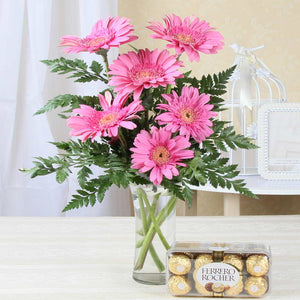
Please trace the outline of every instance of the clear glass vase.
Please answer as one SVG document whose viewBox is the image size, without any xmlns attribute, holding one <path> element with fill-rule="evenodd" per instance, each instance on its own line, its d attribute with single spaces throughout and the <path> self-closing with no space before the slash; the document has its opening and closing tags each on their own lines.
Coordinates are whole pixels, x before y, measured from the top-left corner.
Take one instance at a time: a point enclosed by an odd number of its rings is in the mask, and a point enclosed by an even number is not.
<svg viewBox="0 0 300 300">
<path fill-rule="evenodd" d="M 135 214 L 136 229 L 135 234 L 136 239 L 135 248 L 135 256 L 134 261 L 133 278 L 140 283 L 158 285 L 165 284 L 165 270 L 166 252 L 175 240 L 175 230 L 176 204 L 177 200 L 175 196 L 171 195 L 169 191 L 160 186 L 150 185 L 130 185 L 131 189 Z"/>
</svg>

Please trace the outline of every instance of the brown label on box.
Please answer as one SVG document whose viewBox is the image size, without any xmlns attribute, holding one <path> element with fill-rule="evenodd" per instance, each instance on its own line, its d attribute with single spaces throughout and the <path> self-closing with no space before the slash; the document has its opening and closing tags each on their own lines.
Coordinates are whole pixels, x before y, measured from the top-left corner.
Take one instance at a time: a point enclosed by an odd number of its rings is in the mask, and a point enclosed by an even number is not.
<svg viewBox="0 0 300 300">
<path fill-rule="evenodd" d="M 198 283 L 204 286 L 209 286 L 213 291 L 218 292 L 223 292 L 227 288 L 231 287 L 238 283 L 240 279 L 239 271 L 234 267 L 228 264 L 216 262 L 217 263 L 213 263 L 207 264 L 202 267 L 197 271 L 196 276 Z"/>
</svg>

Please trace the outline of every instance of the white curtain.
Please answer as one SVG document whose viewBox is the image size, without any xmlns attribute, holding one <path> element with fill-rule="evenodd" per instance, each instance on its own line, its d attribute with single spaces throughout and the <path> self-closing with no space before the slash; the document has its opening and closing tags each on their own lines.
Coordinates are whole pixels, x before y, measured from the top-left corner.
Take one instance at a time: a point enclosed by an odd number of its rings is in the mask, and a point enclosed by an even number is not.
<svg viewBox="0 0 300 300">
<path fill-rule="evenodd" d="M 0 0 L 0 35 L 1 39 L 0 56 L 0 105 L 0 125 L 2 129 L 0 133 L 1 146 L 0 151 L 0 215 L 11 216 L 90 216 L 113 215 L 130 215 L 130 208 L 128 191 L 124 191 L 114 188 L 108 191 L 102 204 L 97 204 L 92 208 L 84 208 L 64 214 L 60 212 L 77 188 L 75 175 L 71 176 L 68 181 L 60 185 L 56 183 L 54 174 L 33 179 L 17 170 L 21 168 L 28 168 L 32 166 L 33 156 L 51 156 L 56 154 L 56 148 L 47 142 L 65 140 L 69 138 L 65 120 L 59 119 L 54 112 L 47 115 L 33 116 L 34 112 L 44 105 L 48 99 L 52 98 L 59 94 L 97 95 L 99 91 L 103 89 L 101 83 L 80 84 L 59 75 L 52 73 L 39 61 L 45 59 L 53 59 L 61 56 L 65 56 L 57 46 L 61 36 L 66 35 L 84 36 L 89 34 L 92 26 L 98 19 L 112 15 L 117 15 L 117 0 Z M 71 58 L 78 57 L 88 61 L 99 59 L 96 55 L 85 53 L 78 55 L 67 55 Z M 110 60 L 117 55 L 117 51 L 111 53 Z"/>
</svg>

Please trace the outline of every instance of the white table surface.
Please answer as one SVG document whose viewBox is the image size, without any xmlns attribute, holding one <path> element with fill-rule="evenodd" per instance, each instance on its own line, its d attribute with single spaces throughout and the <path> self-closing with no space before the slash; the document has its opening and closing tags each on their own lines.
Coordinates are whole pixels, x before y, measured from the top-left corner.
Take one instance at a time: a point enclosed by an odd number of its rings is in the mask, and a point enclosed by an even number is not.
<svg viewBox="0 0 300 300">
<path fill-rule="evenodd" d="M 111 299 L 115 300 L 130 299 L 195 299 L 193 298 L 175 298 L 167 293 L 165 286 L 148 286 L 137 283 L 131 278 L 134 244 L 134 219 L 130 217 L 117 218 L 110 217 L 88 218 L 22 218 L 0 217 L 0 300 L 76 300 L 81 299 L 98 300 Z M 272 294 L 264 299 L 288 300 L 293 299 L 300 299 L 300 216 L 251 216 L 247 217 L 177 217 L 177 240 L 265 242 L 271 244 L 273 255 L 272 278 Z"/>
</svg>

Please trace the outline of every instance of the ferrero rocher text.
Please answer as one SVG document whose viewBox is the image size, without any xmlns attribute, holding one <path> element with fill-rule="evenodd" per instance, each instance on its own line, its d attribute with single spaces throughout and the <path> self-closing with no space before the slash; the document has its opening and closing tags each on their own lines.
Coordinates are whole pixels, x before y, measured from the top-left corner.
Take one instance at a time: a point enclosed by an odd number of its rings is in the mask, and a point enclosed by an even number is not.
<svg viewBox="0 0 300 300">
<path fill-rule="evenodd" d="M 230 281 L 234 280 L 234 275 L 236 272 L 235 270 L 222 268 L 218 269 L 201 267 L 201 276 L 202 280 L 211 281 Z"/>
</svg>

